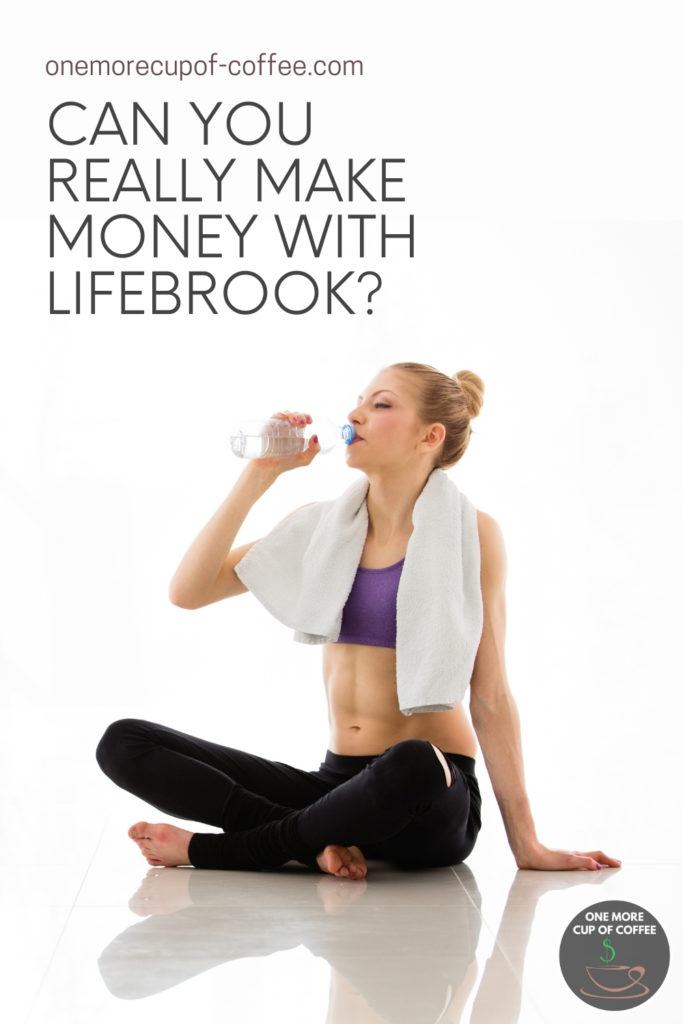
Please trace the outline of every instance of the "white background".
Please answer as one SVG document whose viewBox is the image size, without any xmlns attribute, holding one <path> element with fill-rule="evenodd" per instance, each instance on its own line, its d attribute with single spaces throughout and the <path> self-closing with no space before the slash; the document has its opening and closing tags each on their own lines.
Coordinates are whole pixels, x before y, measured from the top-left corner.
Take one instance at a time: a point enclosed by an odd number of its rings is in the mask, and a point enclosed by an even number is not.
<svg viewBox="0 0 683 1024">
<path fill-rule="evenodd" d="M 95 27 L 91 5 L 73 3 L 23 12 L 21 46 L 5 44 L 3 192 L 0 536 L 1 712 L 21 733 L 54 708 L 75 754 L 93 754 L 105 726 L 116 717 L 143 717 L 311 770 L 318 767 L 328 738 L 319 649 L 301 645 L 249 595 L 190 613 L 169 604 L 167 584 L 187 547 L 227 494 L 244 466 L 227 448 L 234 415 L 261 416 L 283 408 L 320 412 L 341 423 L 370 378 L 386 363 L 414 358 L 451 373 L 468 367 L 484 378 L 487 396 L 469 450 L 450 474 L 468 497 L 500 523 L 509 553 L 507 672 L 520 709 L 527 784 L 539 836 L 546 844 L 603 851 L 632 861 L 679 856 L 680 816 L 671 814 L 679 735 L 680 529 L 682 176 L 680 35 L 674 3 L 592 3 L 252 5 L 118 3 Z M 153 110 L 168 100 L 172 125 L 190 99 L 205 106 L 255 100 L 274 111 L 279 100 L 296 110 L 312 100 L 313 138 L 295 153 L 311 169 L 324 156 L 343 173 L 344 161 L 404 157 L 405 204 L 279 201 L 282 215 L 369 212 L 416 214 L 416 258 L 396 244 L 387 258 L 298 260 L 307 269 L 378 269 L 385 283 L 373 300 L 374 313 L 291 316 L 270 307 L 255 315 L 131 316 L 48 316 L 48 271 L 115 267 L 112 258 L 48 259 L 48 158 L 152 159 L 160 154 L 176 176 L 180 154 L 195 164 L 201 157 L 186 119 L 173 147 L 58 147 L 46 129 L 51 107 L 74 98 L 87 105 L 81 124 L 92 129 L 105 100 L 113 102 L 127 127 L 132 99 Z M 229 57 L 354 58 L 363 60 L 363 78 L 54 79 L 41 70 L 46 59 L 206 57 L 215 50 Z M 251 512 L 236 543 L 259 537 L 298 504 L 338 495 L 352 479 L 339 450 L 279 479 Z M 266 231 L 249 260 L 185 261 L 220 277 L 249 266 L 272 279 L 292 267 Z M 244 150 L 224 138 L 211 155 L 292 160 L 292 149 L 273 142 Z M 481 755 L 478 762 L 489 842 L 506 843 Z M 78 214 L 169 213 L 131 198 L 116 204 L 79 204 Z M 243 221 L 259 209 L 248 187 L 231 193 L 222 210 Z M 140 258 L 123 269 L 167 268 L 171 261 Z M 57 211 L 73 218 L 73 205 L 62 199 Z"/>
</svg>

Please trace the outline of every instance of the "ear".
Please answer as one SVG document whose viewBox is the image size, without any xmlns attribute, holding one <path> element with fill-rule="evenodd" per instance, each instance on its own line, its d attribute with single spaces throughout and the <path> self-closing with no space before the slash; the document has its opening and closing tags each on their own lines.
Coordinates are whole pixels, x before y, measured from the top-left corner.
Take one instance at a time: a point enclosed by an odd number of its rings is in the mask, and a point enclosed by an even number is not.
<svg viewBox="0 0 683 1024">
<path fill-rule="evenodd" d="M 423 442 L 427 443 L 429 448 L 435 449 L 444 441 L 446 434 L 446 430 L 443 424 L 438 422 L 431 425 L 426 431 L 423 437 Z"/>
</svg>

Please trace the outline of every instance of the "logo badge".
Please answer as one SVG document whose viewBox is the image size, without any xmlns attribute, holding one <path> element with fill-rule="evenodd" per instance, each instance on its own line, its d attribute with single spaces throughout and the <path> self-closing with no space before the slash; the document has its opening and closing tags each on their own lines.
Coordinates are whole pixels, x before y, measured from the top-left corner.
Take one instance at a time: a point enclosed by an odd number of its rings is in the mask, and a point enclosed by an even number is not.
<svg viewBox="0 0 683 1024">
<path fill-rule="evenodd" d="M 565 980 L 575 995 L 594 1007 L 609 1010 L 628 1009 L 646 1001 L 659 989 L 668 971 L 670 956 L 668 939 L 659 921 L 643 907 L 627 901 L 611 900 L 590 905 L 575 916 L 566 928 L 561 941 L 559 955 L 561 969 Z"/>
</svg>

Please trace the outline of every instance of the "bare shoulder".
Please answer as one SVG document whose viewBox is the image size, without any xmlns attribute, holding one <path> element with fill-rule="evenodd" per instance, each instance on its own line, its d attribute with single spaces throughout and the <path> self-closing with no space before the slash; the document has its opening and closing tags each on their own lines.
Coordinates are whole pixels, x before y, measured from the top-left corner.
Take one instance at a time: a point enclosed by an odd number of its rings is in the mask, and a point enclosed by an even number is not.
<svg viewBox="0 0 683 1024">
<path fill-rule="evenodd" d="M 502 586 L 505 580 L 507 568 L 506 550 L 502 530 L 497 520 L 488 513 L 477 509 L 477 517 L 481 556 L 481 572 L 482 584 L 492 587 Z"/>
</svg>

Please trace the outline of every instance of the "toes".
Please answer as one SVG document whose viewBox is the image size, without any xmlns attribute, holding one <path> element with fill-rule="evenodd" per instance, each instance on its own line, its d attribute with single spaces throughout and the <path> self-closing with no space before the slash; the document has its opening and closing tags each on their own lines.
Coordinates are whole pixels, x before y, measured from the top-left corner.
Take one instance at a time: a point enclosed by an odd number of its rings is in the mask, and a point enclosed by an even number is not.
<svg viewBox="0 0 683 1024">
<path fill-rule="evenodd" d="M 347 877 L 353 877 L 357 876 L 363 872 L 363 866 L 359 862 L 353 848 L 341 847 L 339 852 L 343 863 L 340 873 Z"/>
<path fill-rule="evenodd" d="M 149 839 L 156 840 L 168 838 L 168 829 L 171 827 L 163 823 L 157 824 L 152 824 L 145 821 L 141 821 L 134 824 L 128 831 L 128 835 L 137 841 L 144 839 Z"/>
<path fill-rule="evenodd" d="M 142 821 L 134 824 L 128 831 L 128 835 L 136 841 L 148 835 L 149 835 L 149 823 Z"/>
<path fill-rule="evenodd" d="M 341 848 L 337 846 L 332 846 L 329 850 L 329 861 L 328 861 L 331 871 L 336 874 L 343 870 L 344 866 L 344 863 L 341 852 Z"/>
<path fill-rule="evenodd" d="M 348 862 L 350 871 L 353 877 L 364 877 L 367 870 L 367 864 L 362 854 L 358 850 L 359 856 L 356 853 L 357 848 L 352 847 L 350 850 L 350 859 Z"/>
<path fill-rule="evenodd" d="M 335 875 L 340 873 L 344 867 L 344 863 L 341 854 L 341 847 L 335 845 L 329 844 L 323 851 L 325 855 L 324 859 L 325 865 L 325 869 L 330 873 Z"/>
<path fill-rule="evenodd" d="M 345 847 L 339 847 L 339 855 L 341 863 L 340 873 L 345 876 L 349 876 L 354 873 L 355 865 L 353 856 L 349 849 Z"/>
<path fill-rule="evenodd" d="M 364 877 L 365 872 L 365 861 L 359 850 L 360 859 L 355 852 L 356 848 L 330 844 L 326 849 L 325 868 L 328 872 L 339 877 L 350 878 Z"/>
<path fill-rule="evenodd" d="M 350 867 L 356 866 L 358 863 L 358 859 L 354 851 L 354 847 L 342 847 L 342 856 L 345 864 Z"/>
</svg>

